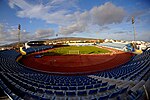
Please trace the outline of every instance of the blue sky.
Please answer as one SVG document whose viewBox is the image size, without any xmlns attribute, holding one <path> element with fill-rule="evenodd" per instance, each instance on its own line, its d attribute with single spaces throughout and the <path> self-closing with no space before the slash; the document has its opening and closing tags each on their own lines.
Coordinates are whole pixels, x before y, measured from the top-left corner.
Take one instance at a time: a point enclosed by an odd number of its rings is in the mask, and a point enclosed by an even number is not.
<svg viewBox="0 0 150 100">
<path fill-rule="evenodd" d="M 57 38 L 58 37 L 89 37 L 103 39 L 107 38 L 111 39 L 126 40 L 133 40 L 133 27 L 131 21 L 133 15 L 135 19 L 136 40 L 150 41 L 150 1 L 148 0 L 0 0 L 0 45 L 7 43 L 15 42 L 19 39 L 17 39 L 18 29 L 17 31 L 18 24 L 21 24 L 21 40 L 23 41 L 56 38 L 56 34 L 58 34 Z"/>
</svg>

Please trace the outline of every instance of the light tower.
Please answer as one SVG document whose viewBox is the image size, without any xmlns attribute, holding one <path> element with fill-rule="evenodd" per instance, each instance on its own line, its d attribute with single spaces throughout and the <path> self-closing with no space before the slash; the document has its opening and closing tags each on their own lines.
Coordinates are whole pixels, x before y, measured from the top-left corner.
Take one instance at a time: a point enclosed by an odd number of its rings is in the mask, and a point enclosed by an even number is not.
<svg viewBox="0 0 150 100">
<path fill-rule="evenodd" d="M 134 24 L 135 20 L 134 22 L 134 17 L 132 17 L 132 22 L 134 34 L 134 42 L 135 40 L 136 36 L 135 38 L 136 33 Z"/>
<path fill-rule="evenodd" d="M 19 23 L 18 28 L 18 49 L 20 46 L 20 35 L 21 25 Z"/>
</svg>

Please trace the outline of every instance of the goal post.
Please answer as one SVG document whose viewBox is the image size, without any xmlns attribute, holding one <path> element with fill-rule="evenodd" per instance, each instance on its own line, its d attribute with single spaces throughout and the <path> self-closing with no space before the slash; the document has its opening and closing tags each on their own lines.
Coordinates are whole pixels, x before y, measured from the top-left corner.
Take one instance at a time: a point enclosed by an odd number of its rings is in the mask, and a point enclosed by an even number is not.
<svg viewBox="0 0 150 100">
<path fill-rule="evenodd" d="M 70 50 L 69 49 L 68 54 L 80 54 L 80 51 L 78 50 Z"/>
</svg>

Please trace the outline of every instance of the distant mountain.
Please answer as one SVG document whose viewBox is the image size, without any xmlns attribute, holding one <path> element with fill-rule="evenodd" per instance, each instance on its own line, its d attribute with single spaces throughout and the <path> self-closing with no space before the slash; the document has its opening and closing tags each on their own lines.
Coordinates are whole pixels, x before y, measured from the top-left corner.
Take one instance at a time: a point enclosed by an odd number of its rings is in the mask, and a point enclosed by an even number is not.
<svg viewBox="0 0 150 100">
<path fill-rule="evenodd" d="M 75 37 L 58 37 L 60 38 L 49 39 L 49 41 L 65 41 L 63 40 L 67 41 L 71 41 L 82 40 L 99 40 L 97 39 L 91 38 L 87 38 Z"/>
<path fill-rule="evenodd" d="M 79 41 L 83 41 L 83 40 L 100 40 L 100 39 L 94 39 L 94 38 L 81 38 L 81 37 L 59 37 L 59 38 L 53 38 L 53 39 L 43 39 L 43 40 L 39 40 L 39 41 L 42 41 L 42 42 L 45 41 L 45 42 L 48 42 L 48 41 L 76 41 L 79 40 Z M 11 44 L 7 44 L 7 45 L 2 45 L 0 47 L 10 47 L 10 46 L 16 47 L 18 45 L 18 42 L 12 43 Z M 20 43 L 22 46 L 24 43 L 27 42 L 27 41 Z M 30 41 L 30 42 L 37 42 L 38 40 L 35 41 Z M 29 42 L 29 41 L 28 41 Z"/>
</svg>

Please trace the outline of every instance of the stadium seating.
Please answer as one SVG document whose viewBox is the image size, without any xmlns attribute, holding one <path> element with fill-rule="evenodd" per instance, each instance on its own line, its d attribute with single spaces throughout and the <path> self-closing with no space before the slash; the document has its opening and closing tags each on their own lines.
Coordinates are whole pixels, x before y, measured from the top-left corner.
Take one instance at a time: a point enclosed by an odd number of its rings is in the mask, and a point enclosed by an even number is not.
<svg viewBox="0 0 150 100">
<path fill-rule="evenodd" d="M 10 98 L 14 100 L 19 100 L 24 99 L 31 100 L 29 99 L 36 100 L 58 100 L 62 99 L 67 100 L 112 100 L 116 99 L 121 100 L 126 99 L 131 100 L 135 100 L 139 99 L 144 98 L 145 94 L 143 86 L 144 85 L 150 80 L 149 76 L 150 68 L 150 50 L 146 51 L 140 55 L 135 56 L 128 62 L 116 68 L 104 71 L 99 72 L 94 74 L 86 75 L 79 75 L 73 76 L 61 75 L 57 75 L 45 73 L 27 68 L 26 66 L 22 65 L 15 60 L 22 55 L 14 50 L 6 50 L 4 51 L 0 51 L 0 86 L 9 97 Z M 39 51 L 48 49 L 53 47 L 47 46 L 36 48 L 30 48 L 25 50 L 28 54 Z"/>
<path fill-rule="evenodd" d="M 115 43 L 102 43 L 98 45 L 100 46 L 112 48 L 119 49 L 119 50 L 123 50 L 123 49 L 126 45 L 127 44 Z"/>
<path fill-rule="evenodd" d="M 23 50 L 28 54 L 40 51 L 48 49 L 53 48 L 53 46 L 39 46 L 37 47 L 25 49 Z"/>
</svg>

